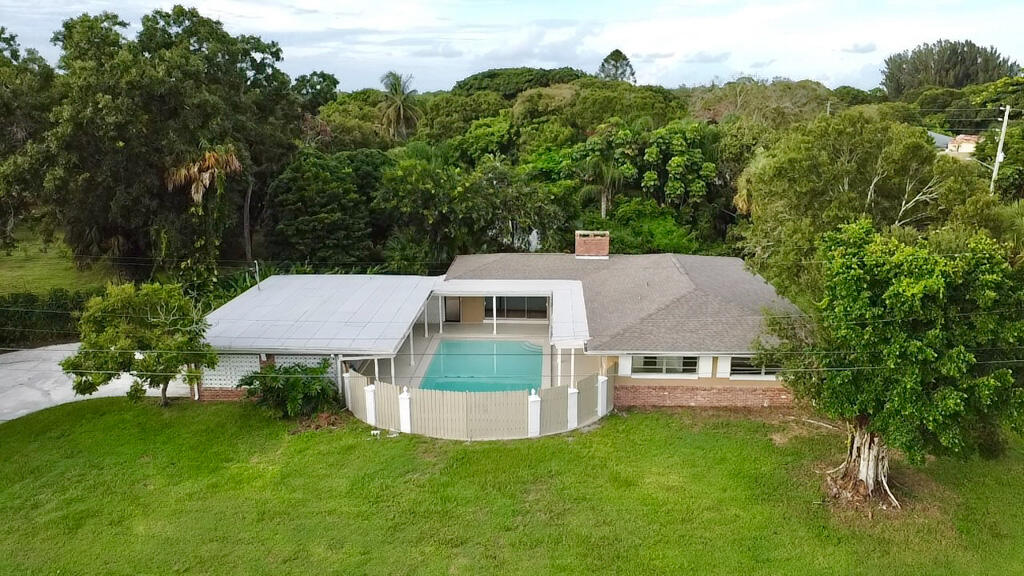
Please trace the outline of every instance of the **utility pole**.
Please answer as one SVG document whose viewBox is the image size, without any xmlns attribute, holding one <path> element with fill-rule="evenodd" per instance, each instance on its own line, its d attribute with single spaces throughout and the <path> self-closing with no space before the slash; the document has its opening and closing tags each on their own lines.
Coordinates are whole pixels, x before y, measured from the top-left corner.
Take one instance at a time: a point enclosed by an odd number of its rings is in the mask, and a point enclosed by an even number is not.
<svg viewBox="0 0 1024 576">
<path fill-rule="evenodd" d="M 990 193 L 994 193 L 994 187 L 998 174 L 1000 163 L 1004 160 L 1003 148 L 1011 106 L 1008 105 L 1004 107 L 1004 115 L 1001 132 L 996 153 L 990 185 Z"/>
</svg>

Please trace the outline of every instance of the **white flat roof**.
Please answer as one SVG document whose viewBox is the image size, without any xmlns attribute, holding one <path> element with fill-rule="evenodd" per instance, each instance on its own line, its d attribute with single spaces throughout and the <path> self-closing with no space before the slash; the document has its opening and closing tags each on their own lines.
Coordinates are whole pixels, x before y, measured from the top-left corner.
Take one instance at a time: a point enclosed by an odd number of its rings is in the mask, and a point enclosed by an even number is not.
<svg viewBox="0 0 1024 576">
<path fill-rule="evenodd" d="M 205 338 L 216 350 L 270 353 L 286 352 L 291 353 L 390 355 L 396 353 L 440 277 L 381 275 L 276 275 L 268 278 L 211 313 L 207 318 L 210 324 Z"/>
<path fill-rule="evenodd" d="M 576 347 L 580 349 L 589 338 L 589 334 L 582 283 L 577 280 L 505 280 L 467 279 L 449 280 L 445 279 L 437 284 L 434 290 L 435 294 L 446 296 L 542 296 L 551 298 L 549 325 L 550 342 L 560 348 Z"/>
<path fill-rule="evenodd" d="M 431 296 L 542 296 L 551 298 L 549 329 L 551 343 L 562 348 L 583 347 L 589 337 L 582 282 L 575 280 L 447 280 L 443 277 L 379 275 L 277 275 L 266 279 L 208 315 L 207 342 L 217 350 L 256 353 L 329 354 L 369 356 L 388 356 L 396 354 Z"/>
</svg>

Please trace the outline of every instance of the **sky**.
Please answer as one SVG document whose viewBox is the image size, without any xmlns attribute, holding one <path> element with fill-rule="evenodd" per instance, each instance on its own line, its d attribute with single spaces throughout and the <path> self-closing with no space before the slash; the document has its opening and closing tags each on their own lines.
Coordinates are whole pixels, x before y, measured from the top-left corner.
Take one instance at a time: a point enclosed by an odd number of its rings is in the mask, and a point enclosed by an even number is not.
<svg viewBox="0 0 1024 576">
<path fill-rule="evenodd" d="M 201 13 L 219 20 L 234 34 L 254 34 L 281 44 L 284 54 L 283 69 L 294 77 L 313 70 L 325 70 L 339 77 L 342 91 L 378 86 L 380 76 L 389 69 L 414 76 L 414 87 L 422 91 L 449 89 L 457 80 L 488 68 L 520 66 L 551 67 L 569 66 L 593 73 L 606 53 L 618 47 L 631 58 L 639 83 L 672 87 L 726 81 L 740 75 L 817 80 L 831 87 L 847 84 L 867 90 L 880 84 L 882 62 L 889 54 L 939 39 L 966 39 L 992 46 L 1019 62 L 1024 62 L 1024 37 L 1016 23 L 1024 22 L 1024 1 L 892 0 L 888 2 L 814 0 L 734 1 L 690 0 L 663 1 L 653 0 L 516 0 L 203 0 Z M 0 24 L 16 34 L 23 47 L 35 48 L 53 62 L 59 51 L 48 41 L 63 20 L 85 13 L 113 11 L 132 24 L 129 34 L 134 35 L 143 14 L 175 4 L 150 0 L 47 0 L 0 0 Z"/>
</svg>

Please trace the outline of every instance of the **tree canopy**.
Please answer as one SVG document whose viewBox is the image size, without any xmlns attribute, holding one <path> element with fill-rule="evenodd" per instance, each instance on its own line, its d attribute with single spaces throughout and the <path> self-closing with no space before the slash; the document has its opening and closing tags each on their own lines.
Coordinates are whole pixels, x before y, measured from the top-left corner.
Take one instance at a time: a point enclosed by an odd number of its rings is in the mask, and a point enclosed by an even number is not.
<svg viewBox="0 0 1024 576">
<path fill-rule="evenodd" d="M 1021 70 L 1017 63 L 1002 55 L 993 47 L 982 47 L 968 40 L 963 41 L 939 40 L 933 43 L 921 44 L 913 49 L 891 55 L 885 61 L 883 69 L 883 85 L 891 99 L 900 99 L 908 92 L 927 86 L 959 89 L 969 85 L 996 81 L 1007 76 L 1016 76 Z"/>
<path fill-rule="evenodd" d="M 1024 426 L 1024 384 L 1012 371 L 1014 352 L 1024 339 L 1024 296 L 1019 271 L 1011 270 L 1005 250 L 985 234 L 936 233 L 933 239 L 908 242 L 878 234 L 869 220 L 861 220 L 825 234 L 815 257 L 821 261 L 824 288 L 806 323 L 793 323 L 791 318 L 776 318 L 772 325 L 783 343 L 768 350 L 769 361 L 783 366 L 787 384 L 829 416 L 851 424 L 850 454 L 834 490 L 869 496 L 887 489 L 888 447 L 897 448 L 912 461 L 921 463 L 926 455 L 966 455 L 997 444 L 1003 425 Z"/>
<path fill-rule="evenodd" d="M 78 352 L 60 362 L 63 370 L 74 377 L 74 391 L 80 395 L 89 395 L 124 373 L 133 379 L 128 396 L 136 400 L 144 396 L 146 388 L 160 389 L 162 405 L 167 405 L 167 389 L 172 379 L 182 378 L 194 385 L 203 368 L 216 367 L 218 355 L 203 341 L 207 324 L 203 314 L 184 293 L 180 286 L 171 284 L 146 284 L 137 288 L 132 283 L 119 286 L 109 286 L 104 296 L 92 298 L 87 304 L 79 322 L 81 346 Z"/>
<path fill-rule="evenodd" d="M 624 81 L 632 83 L 636 82 L 635 72 L 629 59 L 620 49 L 613 49 L 602 61 L 597 71 L 597 76 L 607 80 L 620 81 Z"/>
</svg>

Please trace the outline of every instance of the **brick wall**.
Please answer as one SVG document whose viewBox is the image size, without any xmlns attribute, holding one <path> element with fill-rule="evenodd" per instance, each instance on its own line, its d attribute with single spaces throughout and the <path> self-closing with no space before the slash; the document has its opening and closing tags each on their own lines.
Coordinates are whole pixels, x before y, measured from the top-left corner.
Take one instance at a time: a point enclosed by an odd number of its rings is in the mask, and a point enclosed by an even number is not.
<svg viewBox="0 0 1024 576">
<path fill-rule="evenodd" d="M 756 386 L 720 386 L 678 385 L 632 385 L 614 387 L 615 407 L 671 406 L 720 407 L 784 407 L 792 405 L 793 399 L 791 392 L 784 387 L 776 384 Z"/>
<path fill-rule="evenodd" d="M 199 401 L 237 401 L 244 397 L 246 390 L 238 388 L 215 388 L 200 386 L 199 393 Z"/>
</svg>

